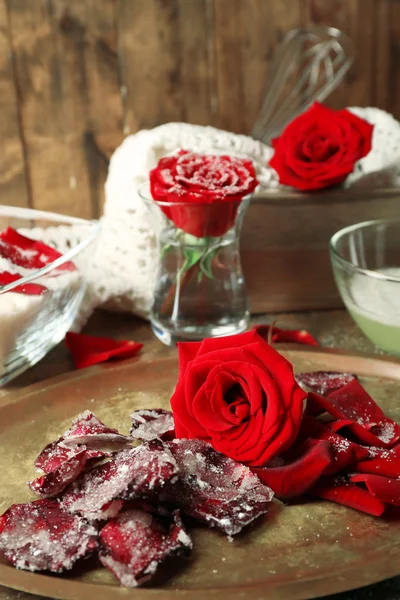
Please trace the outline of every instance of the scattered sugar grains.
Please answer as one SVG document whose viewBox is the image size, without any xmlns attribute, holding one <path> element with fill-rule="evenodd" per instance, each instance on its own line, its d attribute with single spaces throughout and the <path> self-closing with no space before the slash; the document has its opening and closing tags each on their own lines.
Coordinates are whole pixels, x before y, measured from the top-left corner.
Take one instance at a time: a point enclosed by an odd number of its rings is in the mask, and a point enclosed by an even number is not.
<svg viewBox="0 0 400 600">
<path fill-rule="evenodd" d="M 101 543 L 99 557 L 103 565 L 113 572 L 122 585 L 129 587 L 135 587 L 151 578 L 160 563 L 164 562 L 166 558 L 172 555 L 188 554 L 192 548 L 192 543 L 191 539 L 185 530 L 179 515 L 179 511 L 175 511 L 172 524 L 167 524 L 147 513 L 140 510 L 129 510 L 111 521 L 101 530 L 100 537 Z"/>
<path fill-rule="evenodd" d="M 179 478 L 169 481 L 160 493 L 160 501 L 179 506 L 187 515 L 204 522 L 223 531 L 229 536 L 235 535 L 258 517 L 266 513 L 273 496 L 272 490 L 261 483 L 259 479 L 245 466 L 217 452 L 206 441 L 181 439 L 166 443 L 177 462 L 179 473 Z"/>
<path fill-rule="evenodd" d="M 76 561 L 97 549 L 97 529 L 77 515 L 72 515 L 62 509 L 57 500 L 38 500 L 27 504 L 12 505 L 0 519 L 0 554 L 6 558 L 16 567 L 33 571 L 44 570 L 59 572 L 70 569 Z"/>
</svg>

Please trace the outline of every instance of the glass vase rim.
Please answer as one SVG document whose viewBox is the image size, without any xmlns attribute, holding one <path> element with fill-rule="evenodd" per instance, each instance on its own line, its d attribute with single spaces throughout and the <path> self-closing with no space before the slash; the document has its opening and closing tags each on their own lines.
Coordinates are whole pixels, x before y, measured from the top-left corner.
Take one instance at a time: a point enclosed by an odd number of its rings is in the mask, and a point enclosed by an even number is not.
<svg viewBox="0 0 400 600">
<path fill-rule="evenodd" d="M 400 276 L 391 275 L 370 269 L 361 267 L 350 261 L 345 258 L 339 253 L 338 246 L 339 242 L 345 238 L 350 234 L 365 229 L 376 227 L 382 225 L 388 225 L 392 224 L 400 227 L 400 218 L 383 218 L 381 219 L 375 219 L 361 222 L 351 225 L 345 227 L 336 232 L 331 238 L 330 243 L 330 251 L 332 259 L 336 261 L 347 269 L 374 279 L 382 281 L 387 281 L 396 283 L 400 283 Z"/>
<path fill-rule="evenodd" d="M 225 199 L 217 200 L 192 202 L 182 201 L 179 202 L 175 201 L 171 201 L 157 200 L 152 197 L 149 187 L 149 182 L 145 182 L 140 185 L 137 189 L 137 193 L 145 202 L 156 205 L 166 207 L 170 207 L 207 206 L 211 206 L 217 204 L 226 204 L 235 202 L 239 204 L 245 201 L 250 200 L 254 193 L 252 192 L 243 196 L 239 199 L 235 199 L 229 200 Z M 144 190 L 146 190 L 146 194 Z"/>
</svg>

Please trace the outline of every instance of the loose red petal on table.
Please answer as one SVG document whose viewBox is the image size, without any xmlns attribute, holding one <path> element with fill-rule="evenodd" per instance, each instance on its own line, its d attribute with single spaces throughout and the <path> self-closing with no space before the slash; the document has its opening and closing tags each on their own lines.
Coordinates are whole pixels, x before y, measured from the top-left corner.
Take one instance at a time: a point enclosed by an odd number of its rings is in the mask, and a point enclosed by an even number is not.
<svg viewBox="0 0 400 600">
<path fill-rule="evenodd" d="M 326 397 L 310 392 L 309 397 L 323 409 L 338 420 L 329 426 L 333 431 L 337 431 L 346 426 L 362 443 L 388 448 L 400 441 L 400 426 L 387 417 L 362 386 L 357 379 L 353 379 L 346 385 L 331 393 Z"/>
<path fill-rule="evenodd" d="M 18 293 L 28 295 L 35 295 L 39 296 L 44 294 L 48 290 L 45 286 L 35 283 L 26 283 L 15 287 L 12 291 L 14 293 Z M 22 276 L 17 274 L 13 274 L 3 271 L 5 272 L 0 272 L 0 286 L 5 286 L 15 282 L 22 278 Z"/>
<path fill-rule="evenodd" d="M 381 516 L 385 510 L 386 506 L 385 503 L 374 497 L 369 491 L 350 482 L 344 477 L 330 477 L 328 476 L 321 479 L 315 487 L 310 492 L 313 496 L 334 502 L 374 516 Z"/>
<path fill-rule="evenodd" d="M 296 374 L 296 379 L 300 384 L 302 384 L 312 391 L 323 396 L 327 395 L 332 392 L 337 390 L 353 380 L 356 376 L 348 373 L 330 372 L 316 371 L 318 372 L 308 372 Z"/>
<path fill-rule="evenodd" d="M 0 554 L 18 568 L 33 571 L 44 571 L 59 572 L 70 569 L 77 560 L 86 556 L 98 548 L 97 529 L 79 516 L 70 514 L 62 508 L 57 500 L 38 500 L 27 504 L 13 504 L 0 518 Z"/>
<path fill-rule="evenodd" d="M 24 236 L 18 233 L 15 229 L 8 227 L 0 233 L 0 255 L 9 260 L 14 264 L 21 267 L 29 269 L 39 269 L 46 266 L 62 256 L 62 254 L 55 249 L 41 242 Z M 71 271 L 76 270 L 75 265 L 71 262 L 65 262 L 59 269 L 65 271 Z"/>
<path fill-rule="evenodd" d="M 63 446 L 73 446 L 81 444 L 85 444 L 88 449 L 98 449 L 104 452 L 115 452 L 126 448 L 131 445 L 131 439 L 121 434 L 115 429 L 109 428 L 90 411 L 87 410 L 83 413 L 73 420 L 72 427 L 63 435 L 62 442 Z"/>
<path fill-rule="evenodd" d="M 380 501 L 397 506 L 400 506 L 400 479 L 397 479 L 374 474 L 357 474 L 350 476 L 350 481 L 356 483 L 363 483 L 371 494 Z"/>
<path fill-rule="evenodd" d="M 186 514 L 205 523 L 210 527 L 215 527 L 232 536 L 237 534 L 246 526 L 260 516 L 267 512 L 273 496 L 273 491 L 261 483 L 257 476 L 253 474 L 249 468 L 217 452 L 206 442 L 199 440 L 178 439 L 167 443 L 177 463 L 179 471 L 178 478 L 167 483 L 161 492 L 160 499 L 162 503 L 170 504 L 181 509 Z"/>
<path fill-rule="evenodd" d="M 175 436 L 174 423 L 172 412 L 162 409 L 140 409 L 131 414 L 132 425 L 130 431 L 130 435 L 132 438 L 144 440 L 148 441 L 156 439 L 166 440 L 165 441 L 174 439 Z"/>
<path fill-rule="evenodd" d="M 147 581 L 153 576 L 159 565 L 172 555 L 188 554 L 192 548 L 192 542 L 183 525 L 177 510 L 174 514 L 172 523 L 163 524 L 164 522 L 141 510 L 130 510 L 120 514 L 117 518 L 112 520 L 101 530 L 100 537 L 101 543 L 99 557 L 102 564 L 112 572 L 123 586 L 133 588 Z"/>
<path fill-rule="evenodd" d="M 400 478 L 400 444 L 391 449 L 384 449 L 373 447 L 368 448 L 369 459 L 358 462 L 354 465 L 354 471 L 357 473 L 366 473 L 373 474 L 375 473 L 387 477 Z"/>
<path fill-rule="evenodd" d="M 136 355 L 144 345 L 142 344 L 127 340 L 116 340 L 106 337 L 90 336 L 90 335 L 67 332 L 65 342 L 72 355 L 75 367 L 78 369 L 87 367 L 113 359 L 121 359 L 130 358 Z"/>
<path fill-rule="evenodd" d="M 78 452 L 69 458 L 60 463 L 58 467 L 48 472 L 36 479 L 28 483 L 30 489 L 42 497 L 53 497 L 59 494 L 85 470 L 88 462 L 94 462 L 92 460 L 104 458 L 104 453 L 97 451 L 87 450 L 85 446 L 81 446 Z"/>
<path fill-rule="evenodd" d="M 296 459 L 291 462 L 285 463 L 280 466 L 262 468 L 252 468 L 252 470 L 264 484 L 270 487 L 278 498 L 283 499 L 288 499 L 300 496 L 304 494 L 312 488 L 333 462 L 332 449 L 332 445 L 327 441 L 319 441 L 310 439 L 305 441 L 305 443 L 294 452 Z"/>
<path fill-rule="evenodd" d="M 259 335 L 269 342 L 270 338 L 272 343 L 296 343 L 315 346 L 320 346 L 319 342 L 308 332 L 304 330 L 291 330 L 281 329 L 272 325 L 258 325 L 253 328 L 259 333 Z M 272 327 L 272 335 L 269 333 Z"/>
<path fill-rule="evenodd" d="M 304 416 L 299 436 L 304 439 L 310 438 L 327 441 L 332 444 L 332 454 L 333 460 L 330 466 L 326 469 L 325 474 L 334 474 L 362 460 L 368 459 L 370 455 L 368 449 L 350 440 L 349 440 L 334 432 L 318 420 L 310 416 Z"/>
</svg>

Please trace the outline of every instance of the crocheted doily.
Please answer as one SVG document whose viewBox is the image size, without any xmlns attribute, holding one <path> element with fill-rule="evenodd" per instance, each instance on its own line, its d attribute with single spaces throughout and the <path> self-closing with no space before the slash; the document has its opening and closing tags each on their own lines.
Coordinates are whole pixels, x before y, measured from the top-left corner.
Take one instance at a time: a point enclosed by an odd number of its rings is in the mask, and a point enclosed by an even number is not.
<svg viewBox="0 0 400 600">
<path fill-rule="evenodd" d="M 149 170 L 155 167 L 161 157 L 182 148 L 204 153 L 227 154 L 242 157 L 251 158 L 254 162 L 260 184 L 259 193 L 272 188 L 280 188 L 276 173 L 267 164 L 273 152 L 269 146 L 244 135 L 239 135 L 213 128 L 180 123 L 169 123 L 150 130 L 143 130 L 126 138 L 112 156 L 105 188 L 106 200 L 99 239 L 90 261 L 81 266 L 88 282 L 88 293 L 75 327 L 77 330 L 97 305 L 109 310 L 130 312 L 146 318 L 150 309 L 158 259 L 154 229 L 147 210 L 137 192 L 139 186 L 147 181 Z M 367 185 L 378 188 L 400 186 L 400 124 L 389 114 L 379 109 L 353 107 L 351 111 L 375 125 L 371 152 L 357 164 L 355 170 L 346 180 L 344 187 Z M 44 231 L 41 236 L 43 240 L 51 243 L 62 252 L 71 247 L 71 228 L 59 228 L 55 232 Z"/>
</svg>

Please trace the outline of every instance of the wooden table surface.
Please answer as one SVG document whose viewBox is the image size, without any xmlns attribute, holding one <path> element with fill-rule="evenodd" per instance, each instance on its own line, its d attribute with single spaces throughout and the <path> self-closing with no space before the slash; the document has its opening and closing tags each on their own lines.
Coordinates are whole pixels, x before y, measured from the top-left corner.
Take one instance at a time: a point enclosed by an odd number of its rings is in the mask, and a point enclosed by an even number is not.
<svg viewBox="0 0 400 600">
<path fill-rule="evenodd" d="M 307 329 L 318 339 L 323 346 L 342 348 L 364 352 L 382 353 L 366 339 L 345 310 L 337 310 L 273 315 L 260 315 L 253 318 L 254 323 L 269 323 L 276 321 L 277 326 L 293 329 Z M 118 339 L 132 339 L 145 344 L 144 350 L 147 356 L 159 357 L 176 355 L 176 350 L 163 346 L 153 335 L 148 323 L 133 316 L 97 312 L 90 320 L 84 330 L 85 333 L 108 336 Z M 73 366 L 69 353 L 64 344 L 60 344 L 39 363 L 0 391 L 0 400 L 10 393 L 17 393 L 26 386 L 73 370 Z M 364 589 L 327 597 L 336 600 L 400 600 L 400 577 Z M 39 600 L 39 597 L 16 591 L 0 586 L 0 600 Z"/>
</svg>

